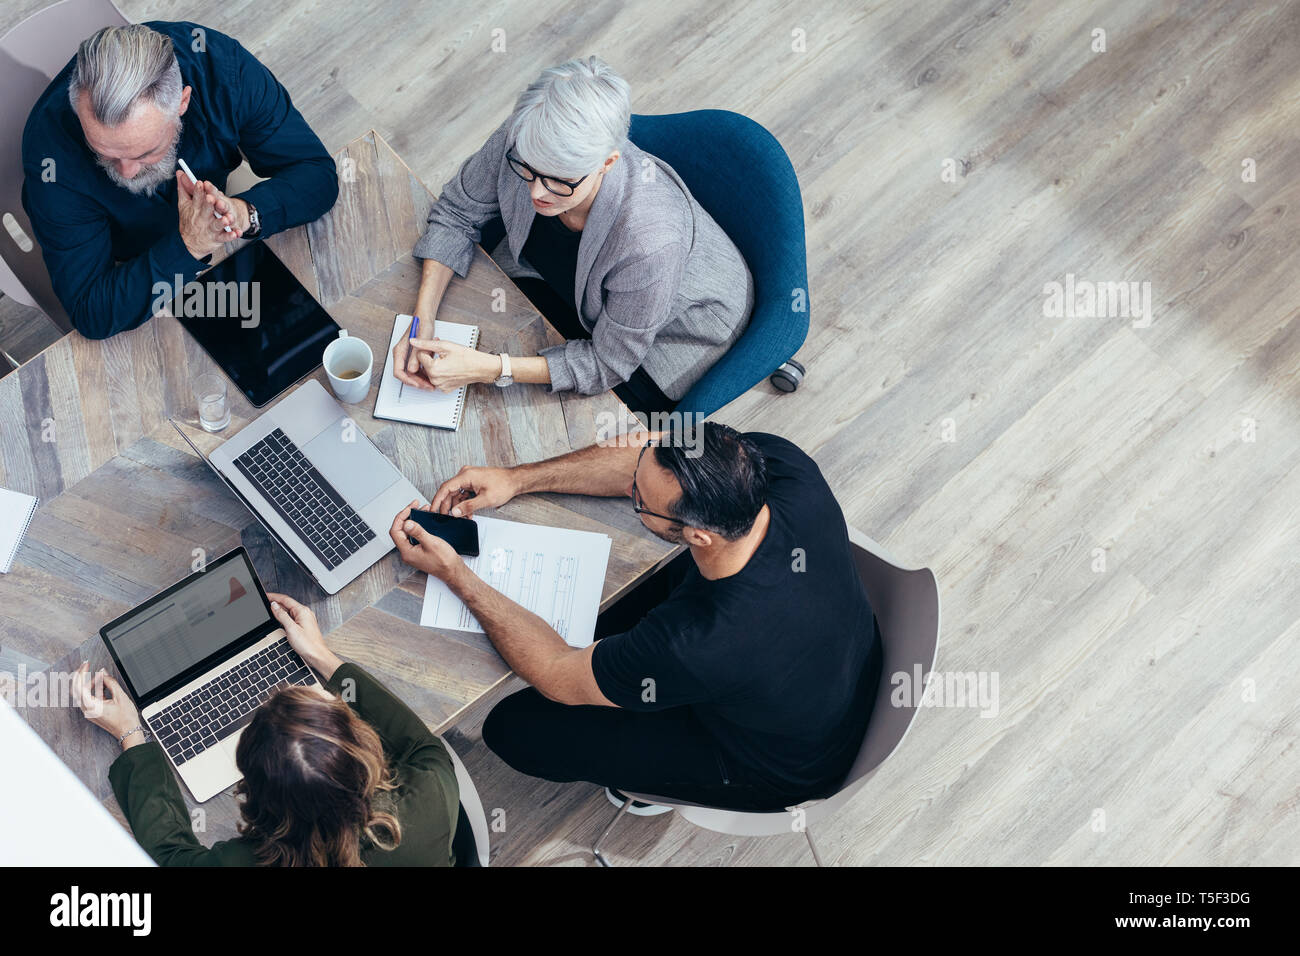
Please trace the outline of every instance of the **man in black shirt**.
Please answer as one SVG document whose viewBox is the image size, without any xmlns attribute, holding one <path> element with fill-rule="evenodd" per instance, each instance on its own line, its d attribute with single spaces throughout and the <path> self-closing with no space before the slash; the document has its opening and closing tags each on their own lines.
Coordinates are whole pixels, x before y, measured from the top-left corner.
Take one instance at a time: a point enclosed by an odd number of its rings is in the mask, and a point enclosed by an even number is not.
<svg viewBox="0 0 1300 956">
<path fill-rule="evenodd" d="M 620 629 L 582 650 L 570 648 L 547 624 L 479 579 L 450 548 L 398 514 L 391 533 L 405 561 L 443 579 L 470 608 L 508 664 L 532 685 L 494 707 L 483 728 L 484 741 L 520 772 L 556 781 L 587 780 L 620 791 L 646 792 L 729 809 L 772 812 L 835 791 L 859 749 L 881 677 L 881 646 L 875 619 L 853 564 L 844 516 L 813 460 L 784 438 L 706 423 L 699 442 L 675 432 L 617 447 L 596 446 L 544 462 L 508 469 L 466 468 L 439 488 L 431 507 L 443 513 L 468 514 L 531 490 L 629 496 L 645 527 L 666 541 L 687 544 L 690 555 L 675 562 L 672 593 L 643 615 L 605 614 L 602 625 L 621 616 Z"/>
</svg>

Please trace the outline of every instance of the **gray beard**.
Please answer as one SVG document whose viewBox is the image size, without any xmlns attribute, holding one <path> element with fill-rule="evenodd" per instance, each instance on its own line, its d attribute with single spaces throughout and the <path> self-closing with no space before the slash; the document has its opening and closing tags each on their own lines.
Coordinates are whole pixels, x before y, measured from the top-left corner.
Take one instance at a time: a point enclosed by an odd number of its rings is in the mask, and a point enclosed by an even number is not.
<svg viewBox="0 0 1300 956">
<path fill-rule="evenodd" d="M 144 167 L 133 177 L 129 179 L 122 176 L 112 162 L 96 156 L 97 163 L 114 184 L 127 190 L 136 195 L 152 196 L 158 187 L 174 177 L 177 166 L 178 146 L 183 126 L 182 120 L 178 116 L 175 136 L 164 158 L 158 162 Z"/>
<path fill-rule="evenodd" d="M 674 544 L 678 544 L 682 542 L 684 537 L 682 527 L 675 524 L 670 531 L 662 532 L 647 528 L 653 534 L 657 537 L 666 542 Z"/>
</svg>

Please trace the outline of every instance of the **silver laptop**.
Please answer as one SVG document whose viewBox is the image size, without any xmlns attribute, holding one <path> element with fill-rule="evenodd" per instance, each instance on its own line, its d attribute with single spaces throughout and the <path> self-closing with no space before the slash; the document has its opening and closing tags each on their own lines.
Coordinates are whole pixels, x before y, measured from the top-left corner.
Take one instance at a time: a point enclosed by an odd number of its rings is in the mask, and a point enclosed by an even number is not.
<svg viewBox="0 0 1300 956">
<path fill-rule="evenodd" d="M 335 594 L 395 547 L 389 534 L 394 517 L 413 500 L 428 502 L 373 443 L 360 427 L 316 379 L 309 380 L 205 457 L 174 420 L 177 431 L 243 501 L 267 529 L 328 594 Z"/>
<path fill-rule="evenodd" d="M 266 595 L 243 547 L 222 556 L 99 630 L 146 724 L 196 801 L 204 802 L 241 779 L 235 759 L 239 738 L 259 706 L 281 685 L 320 686 L 311 670 L 289 644 L 284 631 L 273 618 Z"/>
</svg>

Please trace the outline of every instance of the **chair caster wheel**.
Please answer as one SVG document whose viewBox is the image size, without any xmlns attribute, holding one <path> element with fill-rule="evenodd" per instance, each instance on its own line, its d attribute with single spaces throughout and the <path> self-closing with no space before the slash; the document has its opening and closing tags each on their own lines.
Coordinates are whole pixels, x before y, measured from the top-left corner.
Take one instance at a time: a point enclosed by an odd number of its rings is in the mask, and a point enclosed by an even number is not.
<svg viewBox="0 0 1300 956">
<path fill-rule="evenodd" d="M 778 368 L 770 377 L 771 384 L 780 391 L 788 393 L 796 390 L 805 377 L 805 368 L 797 361 L 791 359 Z"/>
</svg>

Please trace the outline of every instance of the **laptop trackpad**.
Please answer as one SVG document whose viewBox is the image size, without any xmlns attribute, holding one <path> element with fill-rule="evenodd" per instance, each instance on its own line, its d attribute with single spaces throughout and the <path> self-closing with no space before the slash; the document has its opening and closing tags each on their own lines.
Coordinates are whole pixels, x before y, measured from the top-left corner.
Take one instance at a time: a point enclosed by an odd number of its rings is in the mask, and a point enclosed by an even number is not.
<svg viewBox="0 0 1300 956">
<path fill-rule="evenodd" d="M 398 477 L 395 471 L 364 437 L 353 430 L 330 425 L 302 448 L 303 452 L 342 497 L 358 512 L 394 483 Z M 344 441 L 345 434 L 350 434 L 352 441 Z"/>
</svg>

